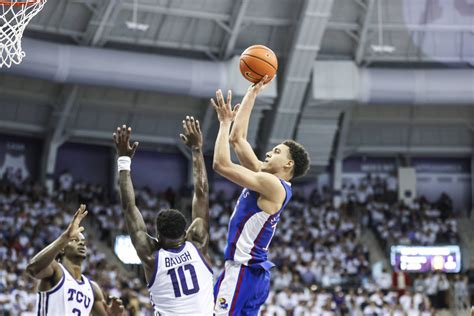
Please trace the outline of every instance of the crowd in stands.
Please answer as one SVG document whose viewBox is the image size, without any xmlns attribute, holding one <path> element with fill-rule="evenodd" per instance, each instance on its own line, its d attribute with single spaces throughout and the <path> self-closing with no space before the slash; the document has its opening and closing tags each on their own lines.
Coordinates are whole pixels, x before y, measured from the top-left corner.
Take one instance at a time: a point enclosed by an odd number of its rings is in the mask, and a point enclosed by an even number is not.
<svg viewBox="0 0 474 316">
<path fill-rule="evenodd" d="M 449 276 L 439 273 L 406 277 L 403 288 L 395 282 L 396 277 L 385 269 L 375 277 L 369 262 L 369 250 L 360 241 L 363 230 L 372 227 L 384 243 L 432 244 L 439 242 L 454 242 L 458 240 L 455 220 L 449 210 L 449 197 L 445 196 L 437 203 L 431 204 L 421 198 L 410 206 L 397 203 L 392 180 L 369 176 L 356 183 L 346 184 L 341 191 L 341 204 L 336 207 L 333 202 L 333 194 L 326 187 L 305 197 L 295 187 L 294 196 L 282 215 L 270 248 L 269 257 L 277 266 L 272 271 L 271 293 L 260 314 L 266 315 L 434 315 L 435 310 L 448 307 L 450 294 L 457 307 L 468 307 L 467 278 L 463 275 Z M 88 203 L 90 234 L 101 232 L 95 238 L 100 239 L 110 246 L 115 235 L 126 232 L 117 197 L 112 197 L 101 186 L 75 182 L 71 175 L 66 172 L 59 177 L 55 194 L 47 194 L 43 188 L 28 181 L 18 181 L 12 174 L 4 175 L 0 184 L 0 222 L 5 223 L 0 230 L 0 259 L 3 264 L 0 270 L 0 315 L 32 315 L 36 298 L 36 282 L 26 274 L 25 269 L 29 259 L 62 232 L 74 212 L 70 207 L 81 202 Z M 92 243 L 88 243 L 90 256 L 84 273 L 99 283 L 107 294 L 122 297 L 130 315 L 152 315 L 145 283 L 133 274 L 120 272 Z M 223 253 L 226 242 L 228 222 L 239 193 L 230 198 L 218 190 L 210 194 L 211 237 L 210 248 L 213 255 L 215 278 L 223 267 Z M 171 207 L 189 211 L 190 189 L 175 193 L 170 189 L 158 195 L 147 188 L 136 192 L 137 200 L 150 232 L 154 234 L 154 219 L 157 209 Z"/>
<path fill-rule="evenodd" d="M 0 181 L 0 219 L 1 225 L 0 234 L 0 316 L 19 315 L 25 316 L 36 315 L 35 310 L 37 299 L 37 288 L 38 282 L 29 276 L 25 270 L 30 258 L 59 236 L 70 221 L 75 210 L 64 203 L 63 194 L 59 190 L 57 194 L 49 195 L 44 188 L 29 181 L 11 177 L 11 173 L 5 172 Z M 93 242 L 88 242 L 88 260 L 84 267 L 84 274 L 100 284 L 107 295 L 121 296 L 129 311 L 142 309 L 142 315 L 152 315 L 147 290 L 139 279 L 132 274 L 119 273 L 117 266 L 111 265 L 105 254 L 99 251 Z M 68 192 L 81 200 L 89 195 L 92 199 L 99 196 L 90 196 L 89 189 L 81 191 L 82 184 L 76 184 Z M 92 231 L 84 231 L 87 239 L 91 235 Z"/>
<path fill-rule="evenodd" d="M 411 203 L 405 203 L 396 199 L 396 180 L 391 176 L 384 178 L 369 175 L 360 179 L 358 184 L 353 183 L 343 185 L 341 193 L 342 203 L 357 204 L 361 213 L 361 222 L 364 227 L 369 226 L 374 230 L 384 246 L 389 246 L 396 243 L 410 245 L 455 244 L 460 242 L 457 230 L 457 223 L 454 217 L 452 202 L 449 196 L 443 193 L 437 201 L 430 202 L 424 197 L 415 198 Z"/>
</svg>

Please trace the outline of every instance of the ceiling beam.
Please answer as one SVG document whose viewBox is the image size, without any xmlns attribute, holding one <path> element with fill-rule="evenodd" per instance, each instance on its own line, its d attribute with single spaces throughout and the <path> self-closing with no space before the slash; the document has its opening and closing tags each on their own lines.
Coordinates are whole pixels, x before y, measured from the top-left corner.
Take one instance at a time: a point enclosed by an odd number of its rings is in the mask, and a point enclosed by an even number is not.
<svg viewBox="0 0 474 316">
<path fill-rule="evenodd" d="M 139 4 L 137 9 L 143 11 L 173 16 L 193 18 L 218 21 L 226 23 L 230 22 L 232 18 L 231 14 L 217 13 L 195 10 L 190 10 L 179 8 L 172 8 L 160 6 L 144 4 Z M 281 26 L 283 27 L 292 25 L 297 21 L 285 18 L 268 17 L 260 16 L 244 16 L 241 21 L 252 23 L 250 24 Z M 133 3 L 122 3 L 121 8 L 129 10 L 133 10 Z"/>
<path fill-rule="evenodd" d="M 165 7 L 153 4 L 138 3 L 138 11 L 145 11 L 149 13 L 155 13 L 174 16 L 181 17 L 185 17 L 202 19 L 213 20 L 218 20 L 226 22 L 230 20 L 230 14 L 225 14 L 219 13 L 209 12 L 198 10 L 190 10 L 179 8 Z M 128 3 L 122 3 L 121 6 L 122 9 L 133 10 L 134 5 L 132 2 Z"/>
<path fill-rule="evenodd" d="M 364 17 L 359 33 L 359 37 L 357 45 L 357 47 L 355 55 L 355 60 L 358 65 L 360 65 L 362 61 L 364 56 L 367 39 L 368 31 L 369 31 L 369 27 L 372 15 L 375 4 L 375 0 L 368 0 Z"/>
<path fill-rule="evenodd" d="M 383 30 L 392 31 L 403 31 L 426 32 L 474 32 L 474 25 L 454 25 L 424 24 L 415 24 L 411 23 L 407 24 L 397 23 L 384 23 L 382 26 Z M 357 23 L 336 22 L 332 21 L 328 23 L 328 30 L 349 31 L 359 31 L 361 26 Z M 377 24 L 369 24 L 368 28 L 369 30 L 376 29 L 379 27 Z"/>
<path fill-rule="evenodd" d="M 335 160 L 341 160 L 341 161 L 345 158 L 344 155 L 346 145 L 350 127 L 350 124 L 352 120 L 352 110 L 350 107 L 349 109 L 343 112 L 343 114 L 341 126 L 339 130 L 339 135 L 337 142 L 337 146 L 335 150 Z"/>
<path fill-rule="evenodd" d="M 51 193 L 53 189 L 53 182 L 52 177 L 54 174 L 56 166 L 57 155 L 59 147 L 66 141 L 68 137 L 65 132 L 66 123 L 70 117 L 71 112 L 77 104 L 77 97 L 79 89 L 78 85 L 72 86 L 64 86 L 58 98 L 58 108 L 60 109 L 57 113 L 54 109 L 48 123 L 46 138 L 44 142 L 41 157 L 40 179 L 46 186 Z"/>
<path fill-rule="evenodd" d="M 82 44 L 86 45 L 97 46 L 100 44 L 103 37 L 104 31 L 114 10 L 117 9 L 117 0 L 109 0 L 107 4 L 104 9 L 99 12 L 102 13 L 96 16 L 101 18 L 97 20 L 93 19 L 89 22 L 87 29 L 84 34 L 84 36 L 82 40 Z"/>
<path fill-rule="evenodd" d="M 71 87 L 65 87 L 62 91 L 64 98 L 59 99 L 61 109 L 57 116 L 53 112 L 53 114 L 50 120 L 51 136 L 50 142 L 63 143 L 65 140 L 65 130 L 66 124 L 75 105 L 77 105 L 77 99 L 79 91 L 79 85 L 75 85 Z"/>
<path fill-rule="evenodd" d="M 361 145 L 363 146 L 351 147 L 346 147 L 346 151 L 345 156 L 351 155 L 356 153 L 359 154 L 395 154 L 416 154 L 439 155 L 446 155 L 450 156 L 465 155 L 471 155 L 473 149 L 469 146 L 417 146 L 413 147 L 407 146 L 379 146 Z"/>
<path fill-rule="evenodd" d="M 307 66 L 312 64 L 316 58 L 319 51 L 319 47 L 323 38 L 324 32 L 332 10 L 333 0 L 306 0 L 303 5 L 299 19 L 299 23 L 293 38 L 289 56 L 286 65 L 285 73 L 281 78 L 282 88 L 279 94 L 279 99 L 275 109 L 269 122 L 271 128 L 267 128 L 263 139 L 262 150 L 267 150 L 285 139 L 294 137 L 295 131 L 309 81 L 312 68 Z"/>
<path fill-rule="evenodd" d="M 393 63 L 409 62 L 430 63 L 440 63 L 438 62 L 447 63 L 458 63 L 462 64 L 467 63 L 471 64 L 472 57 L 466 56 L 433 56 L 425 55 L 421 56 L 415 55 L 401 55 L 387 54 L 383 54 L 377 55 L 375 54 L 365 58 L 372 63 L 374 62 Z"/>
<path fill-rule="evenodd" d="M 18 131 L 31 133 L 40 134 L 44 133 L 46 130 L 45 126 L 34 124 L 15 121 L 0 120 L 0 130 L 9 131 Z"/>
<path fill-rule="evenodd" d="M 239 34 L 244 21 L 245 13 L 247 10 L 250 0 L 239 0 L 235 2 L 234 7 L 232 14 L 232 21 L 230 22 L 230 26 L 232 30 L 231 34 L 226 35 L 226 40 L 223 41 L 219 55 L 220 59 L 228 59 L 232 54 Z"/>
<path fill-rule="evenodd" d="M 80 31 L 78 31 L 50 26 L 39 24 L 30 23 L 27 27 L 27 30 L 35 31 L 39 32 L 52 34 L 57 35 L 61 35 L 73 38 L 75 40 L 82 37 L 84 33 Z"/>
<path fill-rule="evenodd" d="M 70 135 L 73 137 L 85 138 L 89 138 L 99 140 L 112 140 L 112 131 L 108 132 L 104 131 L 91 130 L 79 129 L 75 129 L 70 131 Z M 139 134 L 135 133 L 133 138 L 141 141 L 139 142 L 155 144 L 159 144 L 176 145 L 178 140 L 177 138 L 173 137 L 160 136 L 145 134 Z"/>
<path fill-rule="evenodd" d="M 132 38 L 124 36 L 110 36 L 106 38 L 108 42 L 112 42 L 130 44 L 135 44 L 147 46 L 158 46 L 163 48 L 167 48 L 185 50 L 196 51 L 206 53 L 219 53 L 221 48 L 218 46 L 210 46 L 194 44 L 185 43 L 168 41 L 151 39 L 152 38 Z"/>
</svg>

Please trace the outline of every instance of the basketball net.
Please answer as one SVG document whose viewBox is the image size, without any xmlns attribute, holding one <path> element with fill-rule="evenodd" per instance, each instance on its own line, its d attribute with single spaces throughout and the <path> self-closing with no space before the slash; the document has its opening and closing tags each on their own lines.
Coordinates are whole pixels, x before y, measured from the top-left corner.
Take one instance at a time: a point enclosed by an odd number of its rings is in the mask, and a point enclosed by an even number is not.
<svg viewBox="0 0 474 316">
<path fill-rule="evenodd" d="M 9 67 L 13 64 L 19 64 L 25 56 L 25 52 L 22 50 L 21 41 L 25 28 L 30 21 L 43 7 L 47 0 L 31 0 L 27 1 L 9 0 L 0 0 L 0 69 L 4 66 Z"/>
</svg>

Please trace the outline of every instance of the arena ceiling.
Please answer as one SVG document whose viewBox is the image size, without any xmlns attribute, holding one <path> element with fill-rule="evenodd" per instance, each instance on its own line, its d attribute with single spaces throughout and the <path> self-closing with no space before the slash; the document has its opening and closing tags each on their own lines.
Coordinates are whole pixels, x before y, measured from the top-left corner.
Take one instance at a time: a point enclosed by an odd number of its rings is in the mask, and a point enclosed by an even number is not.
<svg viewBox="0 0 474 316">
<path fill-rule="evenodd" d="M 49 0 L 44 9 L 27 27 L 26 37 L 57 43 L 214 61 L 225 61 L 240 53 L 248 46 L 258 43 L 271 47 L 279 57 L 278 96 L 269 103 L 260 102 L 251 123 L 250 141 L 262 151 L 282 139 L 295 137 L 311 149 L 314 166 L 324 167 L 337 151 L 344 156 L 354 153 L 390 154 L 411 152 L 431 155 L 440 153 L 471 155 L 473 142 L 474 112 L 470 106 L 443 105 L 422 107 L 406 105 L 319 104 L 315 107 L 309 99 L 312 65 L 315 60 L 353 60 L 359 67 L 432 68 L 471 68 L 474 63 L 474 3 L 469 0 L 294 0 Z M 216 119 L 205 98 L 96 86 L 63 84 L 4 73 L 0 70 L 0 129 L 6 132 L 41 136 L 51 142 L 77 141 L 110 144 L 110 135 L 113 128 L 124 122 L 131 123 L 141 141 L 151 147 L 177 146 L 180 122 L 185 115 L 194 115 L 203 121 L 208 149 L 212 149 L 217 128 Z M 333 146 L 338 137 L 339 145 Z"/>
</svg>

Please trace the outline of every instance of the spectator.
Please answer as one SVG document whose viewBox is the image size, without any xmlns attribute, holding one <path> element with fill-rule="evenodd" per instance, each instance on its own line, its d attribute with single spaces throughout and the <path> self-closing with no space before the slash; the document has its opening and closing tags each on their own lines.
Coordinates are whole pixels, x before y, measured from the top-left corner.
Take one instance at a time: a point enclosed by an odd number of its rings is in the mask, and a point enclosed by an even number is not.
<svg viewBox="0 0 474 316">
<path fill-rule="evenodd" d="M 384 267 L 381 272 L 377 279 L 377 284 L 381 289 L 386 290 L 390 289 L 392 286 L 392 277 L 385 267 Z"/>
</svg>

